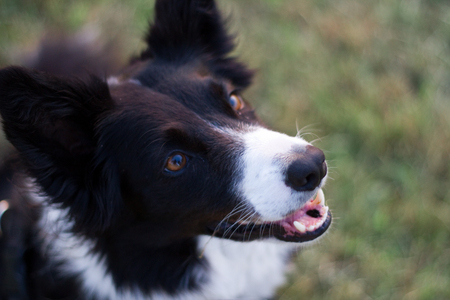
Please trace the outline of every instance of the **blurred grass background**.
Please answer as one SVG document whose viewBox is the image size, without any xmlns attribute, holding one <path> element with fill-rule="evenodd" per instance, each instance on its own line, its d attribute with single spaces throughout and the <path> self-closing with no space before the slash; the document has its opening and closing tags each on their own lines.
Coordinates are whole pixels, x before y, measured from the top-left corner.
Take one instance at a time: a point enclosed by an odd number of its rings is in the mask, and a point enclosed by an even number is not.
<svg viewBox="0 0 450 300">
<path fill-rule="evenodd" d="M 252 88 L 247 91 L 246 98 L 254 104 L 262 118 L 275 129 L 295 135 L 299 127 L 305 138 L 326 151 L 330 169 L 330 179 L 325 190 L 327 201 L 336 218 L 330 233 L 317 245 L 300 252 L 286 286 L 279 291 L 279 299 L 450 299 L 450 54 L 450 2 L 442 0 L 222 0 L 218 2 L 226 14 L 231 14 L 229 29 L 238 34 L 236 54 L 259 72 Z M 0 0 L 0 66 L 21 62 L 25 54 L 33 52 L 46 30 L 57 28 L 76 33 L 87 25 L 114 39 L 123 47 L 123 60 L 143 48 L 141 39 L 147 27 L 147 20 L 152 13 L 153 1 L 82 0 L 74 1 L 48 0 Z M 7 143 L 0 137 L 0 155 L 7 147 Z"/>
</svg>

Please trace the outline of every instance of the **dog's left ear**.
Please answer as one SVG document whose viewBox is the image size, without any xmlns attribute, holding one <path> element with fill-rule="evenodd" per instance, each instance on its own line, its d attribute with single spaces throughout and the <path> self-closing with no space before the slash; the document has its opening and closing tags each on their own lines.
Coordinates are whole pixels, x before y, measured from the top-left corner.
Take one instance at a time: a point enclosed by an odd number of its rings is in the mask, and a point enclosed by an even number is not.
<svg viewBox="0 0 450 300">
<path fill-rule="evenodd" d="M 111 223 L 112 217 L 119 209 L 120 199 L 114 199 L 120 196 L 118 176 L 109 162 L 102 161 L 97 140 L 96 126 L 103 114 L 114 107 L 107 84 L 93 75 L 89 82 L 53 76 L 48 74 L 19 67 L 8 67 L 0 71 L 0 112 L 3 119 L 3 126 L 7 137 L 19 152 L 28 170 L 49 197 L 51 202 L 59 204 L 68 209 L 69 215 L 80 229 L 89 228 L 93 231 L 103 229 Z"/>
<path fill-rule="evenodd" d="M 162 60 L 167 63 L 177 63 L 182 64 L 197 58 L 201 58 L 215 74 L 231 80 L 234 85 L 244 88 L 251 83 L 253 72 L 234 59 L 226 56 L 234 49 L 234 38 L 227 34 L 223 20 L 217 8 L 214 0 L 157 0 L 155 6 L 155 20 L 148 33 L 146 40 L 148 47 L 141 55 L 141 59 L 151 59 Z"/>
</svg>

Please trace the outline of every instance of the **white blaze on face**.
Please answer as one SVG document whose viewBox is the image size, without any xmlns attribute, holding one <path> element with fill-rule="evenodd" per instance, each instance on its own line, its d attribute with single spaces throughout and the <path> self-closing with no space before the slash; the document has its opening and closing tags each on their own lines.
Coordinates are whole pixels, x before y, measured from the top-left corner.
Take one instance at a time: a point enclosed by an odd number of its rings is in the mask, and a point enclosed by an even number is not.
<svg viewBox="0 0 450 300">
<path fill-rule="evenodd" d="M 242 157 L 243 171 L 243 180 L 239 185 L 239 189 L 245 199 L 255 210 L 259 214 L 261 222 L 276 221 L 282 219 L 288 214 L 298 209 L 312 197 L 317 192 L 318 188 L 312 191 L 300 192 L 294 190 L 286 185 L 285 181 L 288 164 L 288 155 L 293 152 L 305 152 L 309 143 L 299 137 L 291 137 L 284 134 L 261 128 L 243 134 L 244 148 L 245 149 Z"/>
</svg>

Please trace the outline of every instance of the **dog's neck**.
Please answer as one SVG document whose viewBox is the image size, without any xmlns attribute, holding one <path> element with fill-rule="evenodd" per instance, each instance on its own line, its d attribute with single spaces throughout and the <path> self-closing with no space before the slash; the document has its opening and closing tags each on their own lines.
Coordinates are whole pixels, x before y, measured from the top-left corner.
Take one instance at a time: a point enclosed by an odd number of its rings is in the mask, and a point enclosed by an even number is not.
<svg viewBox="0 0 450 300">
<path fill-rule="evenodd" d="M 84 294 L 90 297 L 104 299 L 171 299 L 175 296 L 181 299 L 209 299 L 219 295 L 223 298 L 267 298 L 273 295 L 274 290 L 283 283 L 285 266 L 295 245 L 273 241 L 237 242 L 205 236 L 201 236 L 178 242 L 166 247 L 155 248 L 132 245 L 123 240 L 116 240 L 112 237 L 94 241 L 71 232 L 72 223 L 67 221 L 67 210 L 46 205 L 43 198 L 35 197 L 43 204 L 42 217 L 39 223 L 40 235 L 43 242 L 41 248 L 50 265 L 56 268 L 56 272 L 63 277 L 75 278 Z"/>
</svg>

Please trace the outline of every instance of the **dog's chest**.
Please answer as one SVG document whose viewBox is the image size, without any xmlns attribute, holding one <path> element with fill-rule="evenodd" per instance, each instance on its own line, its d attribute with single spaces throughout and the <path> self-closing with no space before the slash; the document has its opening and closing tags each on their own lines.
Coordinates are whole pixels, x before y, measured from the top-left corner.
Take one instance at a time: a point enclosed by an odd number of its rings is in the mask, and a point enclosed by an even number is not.
<svg viewBox="0 0 450 300">
<path fill-rule="evenodd" d="M 258 241 L 243 243 L 203 236 L 199 238 L 199 250 L 204 252 L 204 257 L 208 262 L 210 268 L 207 276 L 208 282 L 204 287 L 204 293 L 207 299 L 209 293 L 216 296 L 221 294 L 221 299 L 262 299 L 272 297 L 276 289 L 284 283 L 286 267 L 291 254 L 296 248 L 295 244 L 284 244 L 274 241 Z"/>
</svg>

